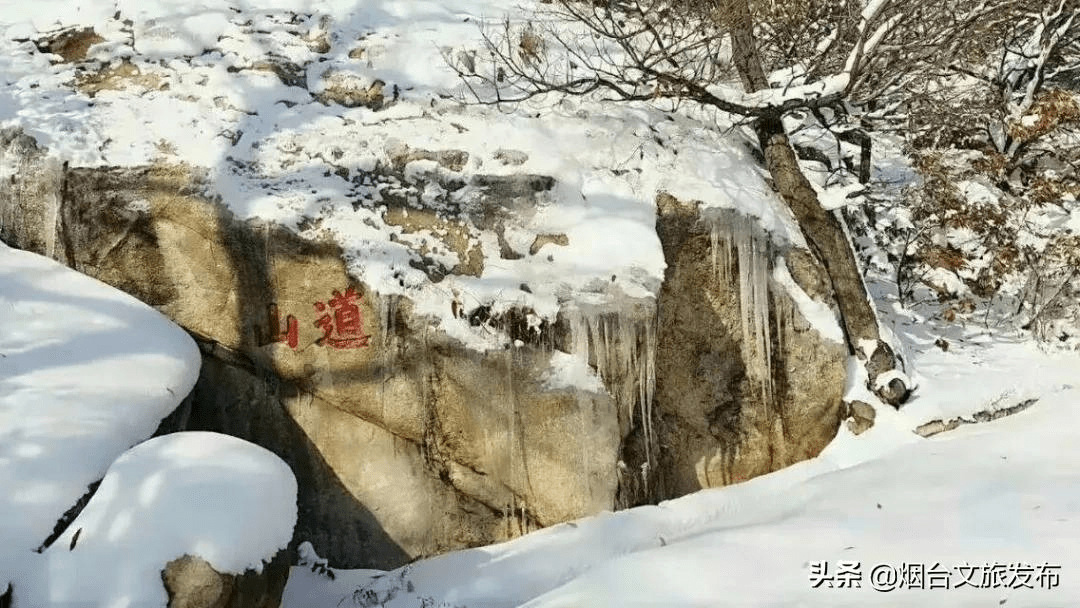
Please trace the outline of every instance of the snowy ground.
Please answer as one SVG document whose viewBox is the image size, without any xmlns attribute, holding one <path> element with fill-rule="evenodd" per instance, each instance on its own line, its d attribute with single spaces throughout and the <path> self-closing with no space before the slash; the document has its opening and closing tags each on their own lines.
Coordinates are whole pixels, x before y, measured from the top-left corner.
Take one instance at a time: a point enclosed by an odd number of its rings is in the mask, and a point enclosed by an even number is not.
<svg viewBox="0 0 1080 608">
<path fill-rule="evenodd" d="M 722 489 L 705 491 L 656 506 L 604 514 L 537 532 L 508 543 L 441 556 L 388 573 L 337 571 L 333 580 L 306 567 L 295 568 L 286 593 L 285 608 L 327 608 L 345 606 L 508 608 L 607 606 L 739 606 L 989 606 L 1068 607 L 1080 602 L 1080 535 L 1080 458 L 1073 448 L 1080 439 L 1080 429 L 1071 423 L 1080 404 L 1080 362 L 1074 353 L 1045 353 L 1028 343 L 987 336 L 961 341 L 962 329 L 940 327 L 955 340 L 948 351 L 923 343 L 927 329 L 902 335 L 918 368 L 919 396 L 900 412 L 878 408 L 877 425 L 857 438 L 843 427 L 836 440 L 817 458 L 764 477 Z M 996 421 L 970 425 L 925 440 L 912 431 L 924 421 L 1008 406 L 1028 397 L 1039 399 L 1030 409 Z"/>
</svg>

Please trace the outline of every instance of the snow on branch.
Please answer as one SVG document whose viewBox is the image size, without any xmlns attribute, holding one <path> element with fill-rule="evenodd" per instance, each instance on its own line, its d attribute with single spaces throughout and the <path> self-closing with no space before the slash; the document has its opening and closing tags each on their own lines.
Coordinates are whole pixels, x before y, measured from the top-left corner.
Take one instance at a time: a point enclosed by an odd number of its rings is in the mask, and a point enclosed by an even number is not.
<svg viewBox="0 0 1080 608">
<path fill-rule="evenodd" d="M 553 8 L 539 10 L 532 21 L 517 24 L 505 19 L 498 27 L 481 31 L 485 48 L 464 61 L 447 56 L 447 62 L 465 82 L 467 91 L 475 102 L 487 104 L 517 103 L 548 93 L 579 95 L 603 92 L 618 101 L 687 100 L 745 117 L 773 116 L 797 109 L 837 106 L 851 87 L 852 74 L 847 72 L 796 84 L 793 80 L 783 86 L 748 94 L 737 87 L 737 74 L 732 64 L 729 33 L 740 24 L 731 22 L 731 16 L 684 0 L 630 0 L 606 3 L 559 0 Z M 866 21 L 860 34 L 860 46 L 872 50 L 895 22 L 889 21 L 871 34 Z M 893 0 L 876 0 L 866 14 L 871 19 Z"/>
<path fill-rule="evenodd" d="M 1056 11 L 1052 12 L 1048 10 L 1041 15 L 1042 19 L 1033 32 L 1029 40 L 1029 47 L 1034 46 L 1033 51 L 1038 51 L 1034 59 L 1028 62 L 1027 69 L 1031 74 L 1024 91 L 1024 95 L 1021 101 L 1013 106 L 1011 113 L 1014 118 L 1018 118 L 1030 108 L 1034 102 L 1035 96 L 1041 87 L 1047 75 L 1046 70 L 1048 61 L 1060 42 L 1073 25 L 1080 13 L 1080 8 L 1075 8 L 1067 12 L 1065 8 L 1066 2 L 1062 0 Z"/>
</svg>

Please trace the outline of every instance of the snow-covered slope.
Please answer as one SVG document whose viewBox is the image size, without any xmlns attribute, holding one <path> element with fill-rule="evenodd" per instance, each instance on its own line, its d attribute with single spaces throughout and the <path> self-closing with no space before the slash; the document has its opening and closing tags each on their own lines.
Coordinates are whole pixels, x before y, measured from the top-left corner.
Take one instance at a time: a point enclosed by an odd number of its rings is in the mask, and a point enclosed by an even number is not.
<svg viewBox="0 0 1080 608">
<path fill-rule="evenodd" d="M 655 230 L 655 195 L 660 191 L 753 216 L 781 242 L 802 240 L 744 148 L 739 129 L 724 134 L 727 118 L 687 108 L 675 115 L 654 104 L 612 105 L 591 100 L 546 98 L 509 107 L 463 106 L 464 88 L 444 59 L 479 50 L 481 25 L 491 27 L 507 15 L 520 20 L 528 8 L 491 0 L 461 0 L 446 3 L 337 0 L 315 4 L 277 0 L 254 7 L 232 0 L 120 2 L 107 5 L 83 0 L 57 1 L 0 7 L 0 70 L 8 83 L 0 89 L 0 121 L 20 126 L 50 150 L 50 154 L 79 166 L 185 163 L 208 170 L 212 192 L 240 217 L 276 221 L 311 237 L 329 236 L 344 246 L 350 272 L 380 295 L 404 294 L 452 335 L 480 350 L 502 345 L 506 336 L 492 338 L 454 316 L 449 303 L 456 298 L 467 313 L 483 305 L 495 313 L 512 306 L 530 309 L 549 321 L 567 301 L 619 307 L 626 299 L 652 301 L 666 266 Z M 553 188 L 538 192 L 536 204 L 491 222 L 492 209 L 484 208 L 484 188 L 474 178 L 509 175 L 554 177 Z M 35 47 L 60 27 L 93 27 L 96 37 L 82 62 L 66 62 Z M 383 101 L 373 108 L 324 101 L 327 88 L 363 89 L 381 81 Z M 485 262 L 480 273 L 444 273 L 481 251 Z M 465 153 L 455 165 L 408 155 L 416 151 Z M 408 225 L 413 210 L 436 215 L 435 225 Z M 560 235 L 559 244 L 532 249 L 546 235 Z M 448 246 L 447 230 L 464 236 L 458 247 Z M 424 267 L 441 267 L 437 282 Z"/>
<path fill-rule="evenodd" d="M 200 365 L 199 350 L 188 335 L 162 315 L 128 295 L 38 255 L 14 250 L 0 243 L 0 488 L 0 588 L 10 580 L 19 566 L 51 534 L 57 521 L 87 490 L 87 485 L 101 478 L 116 456 L 151 435 L 163 418 L 173 411 L 194 385 Z"/>
<path fill-rule="evenodd" d="M 1080 492 L 1080 460 L 1073 447 L 1080 439 L 1080 429 L 1071 423 L 1080 404 L 1080 363 L 1073 354 L 1047 354 L 1027 346 L 988 339 L 968 347 L 955 346 L 950 367 L 931 353 L 935 391 L 925 391 L 910 412 L 879 411 L 876 427 L 857 437 L 844 430 L 820 457 L 735 486 L 702 492 L 658 505 L 598 516 L 543 530 L 508 543 L 446 555 L 387 573 L 338 571 L 334 580 L 304 567 L 296 567 L 284 600 L 287 608 L 346 606 L 509 608 L 513 607 L 646 606 L 653 607 L 854 606 L 985 606 L 1066 607 L 1080 602 L 1080 580 L 1068 575 L 1080 561 Z M 911 432 L 928 412 L 972 412 L 990 404 L 984 398 L 1002 385 L 1001 378 L 1026 378 L 1027 396 L 1038 396 L 1036 407 L 994 422 L 968 426 L 925 440 Z M 859 574 L 859 582 L 839 570 L 842 566 Z M 981 366 L 968 363 L 974 357 L 987 363 Z"/>
</svg>

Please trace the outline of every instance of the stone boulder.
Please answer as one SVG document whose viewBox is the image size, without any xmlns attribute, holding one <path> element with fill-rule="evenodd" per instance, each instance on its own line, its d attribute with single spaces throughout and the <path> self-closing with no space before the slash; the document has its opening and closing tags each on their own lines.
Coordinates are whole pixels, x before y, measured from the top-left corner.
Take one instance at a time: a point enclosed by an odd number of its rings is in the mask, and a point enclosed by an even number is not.
<svg viewBox="0 0 1080 608">
<path fill-rule="evenodd" d="M 8 151 L 19 154 L 25 170 L 3 186 L 0 235 L 6 242 L 46 254 L 152 304 L 189 331 L 201 346 L 204 359 L 200 378 L 188 402 L 186 430 L 210 430 L 237 436 L 272 450 L 291 466 L 299 482 L 299 518 L 294 539 L 307 540 L 336 567 L 395 567 L 415 558 L 492 542 L 613 507 L 617 480 L 615 466 L 621 437 L 615 403 L 609 395 L 546 387 L 541 378 L 549 365 L 550 349 L 535 342 L 510 351 L 481 354 L 466 351 L 450 338 L 426 331 L 426 320 L 414 318 L 408 302 L 374 293 L 347 274 L 340 249 L 333 243 L 303 239 L 281 226 L 240 221 L 207 195 L 202 176 L 178 165 L 122 168 L 65 168 L 54 166 L 27 136 L 8 134 Z"/>
<path fill-rule="evenodd" d="M 730 224 L 746 220 L 728 212 L 712 219 L 703 215 L 700 204 L 680 201 L 666 194 L 659 195 L 657 225 L 668 266 L 659 299 L 655 441 L 661 446 L 653 500 L 668 498 L 707 488 L 743 481 L 815 456 L 834 438 L 842 418 L 842 395 L 846 370 L 846 349 L 842 343 L 826 339 L 807 321 L 789 293 L 772 278 L 777 259 L 796 261 L 785 264 L 803 291 L 827 299 L 823 271 L 808 250 L 776 245 L 762 234 L 752 235 L 760 249 L 754 260 L 768 279 L 767 296 L 767 327 L 761 327 L 771 348 L 771 365 L 763 366 L 748 342 L 744 322 L 753 312 L 743 309 L 751 299 L 740 294 L 740 273 L 748 274 L 756 269 L 738 267 L 743 257 L 728 258 L 714 249 L 725 247 L 724 234 Z M 715 230 L 720 232 L 719 242 L 714 241 Z"/>
<path fill-rule="evenodd" d="M 658 306 L 650 301 L 628 312 L 565 310 L 536 328 L 525 321 L 528 311 L 475 309 L 464 320 L 509 335 L 511 347 L 479 354 L 431 327 L 407 299 L 378 293 L 348 274 L 339 245 L 264 222 L 238 220 L 217 200 L 206 175 L 179 164 L 125 168 L 62 167 L 21 132 L 3 131 L 0 146 L 18 171 L 0 183 L 0 238 L 13 245 L 47 254 L 150 303 L 191 332 L 204 354 L 200 379 L 185 406 L 183 429 L 224 432 L 266 447 L 287 462 L 298 480 L 298 518 L 292 547 L 306 540 L 335 567 L 388 569 L 420 557 L 503 540 L 535 529 L 610 509 L 663 499 L 760 475 L 818 454 L 840 425 L 845 352 L 812 328 L 784 289 L 769 287 L 772 352 L 767 400 L 757 355 L 747 353 L 736 267 L 721 276 L 711 264 L 710 226 L 696 205 L 661 197 L 657 225 L 668 267 Z M 477 198 L 470 229 L 491 230 L 554 188 L 551 177 L 525 174 L 468 177 Z M 766 253 L 782 257 L 807 296 L 828 302 L 819 264 L 805 251 L 774 246 Z M 568 353 L 583 357 L 604 383 L 589 390 L 552 383 L 553 360 Z M 452 240 L 467 227 L 412 209 L 402 220 Z M 428 273 L 434 283 L 444 273 L 479 274 L 484 258 L 461 237 L 460 264 Z M 460 168 L 468 159 L 463 153 L 401 149 L 441 168 Z M 566 235 L 547 235 L 513 254 L 541 255 L 566 244 Z M 393 219 L 396 202 L 387 200 L 387 217 Z"/>
<path fill-rule="evenodd" d="M 845 408 L 849 415 L 847 417 L 847 426 L 853 435 L 860 435 L 873 427 L 876 417 L 876 412 L 872 405 L 863 401 L 855 400 L 845 405 Z"/>
</svg>

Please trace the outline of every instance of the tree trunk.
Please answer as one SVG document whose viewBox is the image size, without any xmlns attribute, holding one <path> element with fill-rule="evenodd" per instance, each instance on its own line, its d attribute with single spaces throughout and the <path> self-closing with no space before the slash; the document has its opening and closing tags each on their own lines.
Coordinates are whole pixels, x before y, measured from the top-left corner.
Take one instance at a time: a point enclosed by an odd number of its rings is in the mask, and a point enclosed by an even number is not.
<svg viewBox="0 0 1080 608">
<path fill-rule="evenodd" d="M 897 369 L 897 356 L 881 338 L 876 316 L 874 312 L 853 251 L 839 220 L 821 206 L 815 190 L 802 172 L 779 115 L 756 119 L 753 124 L 765 161 L 766 167 L 773 179 L 775 188 L 792 211 L 808 243 L 825 267 L 833 288 L 849 350 L 865 362 L 871 389 L 886 402 L 898 407 L 907 397 L 910 391 L 901 377 L 880 377 L 884 374 Z M 769 87 L 753 36 L 753 27 L 748 0 L 729 0 L 733 29 L 731 34 L 734 62 L 748 93 Z"/>
</svg>

